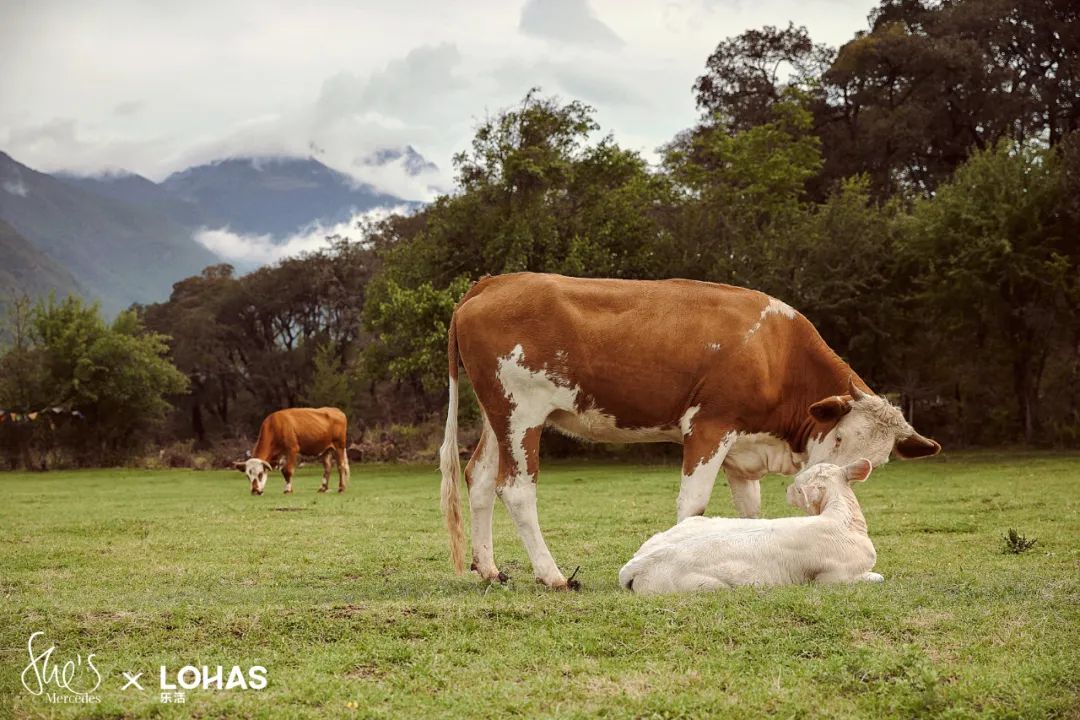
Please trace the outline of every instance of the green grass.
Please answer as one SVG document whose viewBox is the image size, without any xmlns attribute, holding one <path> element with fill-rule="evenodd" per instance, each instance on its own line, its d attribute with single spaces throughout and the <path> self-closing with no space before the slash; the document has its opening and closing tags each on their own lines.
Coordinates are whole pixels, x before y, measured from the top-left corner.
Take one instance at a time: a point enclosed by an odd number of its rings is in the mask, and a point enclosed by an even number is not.
<svg viewBox="0 0 1080 720">
<path fill-rule="evenodd" d="M 1080 717 L 1080 455 L 979 455 L 887 465 L 858 490 L 886 581 L 883 585 L 813 586 L 643 599 L 618 590 L 616 572 L 648 535 L 673 524 L 677 468 L 547 463 L 541 477 L 540 512 L 548 543 L 565 571 L 581 566 L 582 593 L 554 593 L 538 588 L 503 508 L 496 510 L 496 558 L 514 578 L 508 587 L 484 586 L 475 576 L 451 574 L 437 498 L 438 475 L 430 467 L 356 466 L 348 494 L 316 495 L 317 469 L 304 468 L 292 496 L 282 496 L 276 479 L 263 497 L 251 497 L 240 473 L 114 470 L 0 475 L 0 713 L 22 717 L 470 717 L 542 716 L 577 717 Z M 25 692 L 18 677 L 27 660 L 26 641 L 33 630 L 43 630 L 62 656 L 93 652 L 105 678 L 95 706 L 52 705 Z M 264 691 L 190 691 L 183 706 L 162 705 L 157 692 L 158 666 L 264 664 L 270 683 Z M 762 489 L 766 516 L 792 514 L 783 501 L 784 480 L 770 476 Z M 1012 527 L 1039 543 L 1023 555 L 1002 553 L 1002 537 Z M 144 692 L 121 692 L 121 670 L 143 671 Z M 709 513 L 731 514 L 731 502 L 721 478 Z"/>
</svg>

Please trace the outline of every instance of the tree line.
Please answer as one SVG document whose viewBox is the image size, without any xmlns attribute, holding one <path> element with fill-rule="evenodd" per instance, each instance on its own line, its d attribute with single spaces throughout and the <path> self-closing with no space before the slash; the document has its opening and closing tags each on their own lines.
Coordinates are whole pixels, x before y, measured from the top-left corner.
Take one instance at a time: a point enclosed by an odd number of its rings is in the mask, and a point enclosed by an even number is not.
<svg viewBox="0 0 1080 720">
<path fill-rule="evenodd" d="M 296 404 L 337 404 L 361 427 L 430 423 L 445 403 L 446 328 L 454 306 L 471 282 L 486 274 L 533 270 L 593 277 L 652 278 L 681 277 L 748 286 L 775 295 L 800 310 L 878 392 L 891 393 L 922 431 L 955 445 L 1017 442 L 1075 445 L 1080 437 L 1080 10 L 1066 0 L 886 0 L 870 14 L 870 27 L 837 50 L 814 43 L 803 27 L 761 28 L 720 42 L 693 87 L 701 118 L 661 148 L 655 164 L 601 132 L 590 106 L 531 91 L 516 105 L 481 121 L 469 145 L 454 157 L 456 189 L 409 215 L 395 215 L 362 227 L 360 243 L 336 239 L 328 248 L 239 277 L 225 264 L 176 284 L 168 301 L 126 312 L 110 327 L 98 322 L 96 332 L 138 355 L 141 371 L 160 385 L 139 408 L 139 431 L 103 428 L 92 433 L 96 447 L 116 447 L 116 437 L 193 438 L 200 443 L 252 432 L 266 411 Z M 23 340 L 0 360 L 5 379 L 28 365 L 27 355 L 90 353 L 47 329 L 92 311 L 70 300 L 35 308 Z M 81 403 L 105 419 L 122 401 L 98 407 L 105 395 L 73 380 L 83 360 L 52 364 L 41 403 Z M 0 382 L 0 407 L 31 399 L 33 382 Z"/>
</svg>

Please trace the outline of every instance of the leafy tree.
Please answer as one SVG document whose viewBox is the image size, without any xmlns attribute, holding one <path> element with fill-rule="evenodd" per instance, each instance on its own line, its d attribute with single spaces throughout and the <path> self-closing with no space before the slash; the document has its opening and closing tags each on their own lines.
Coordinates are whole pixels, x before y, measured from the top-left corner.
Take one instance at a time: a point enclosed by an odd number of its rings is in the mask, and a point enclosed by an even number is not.
<svg viewBox="0 0 1080 720">
<path fill-rule="evenodd" d="M 1061 158 L 1058 152 L 1003 142 L 990 149 L 975 154 L 935 196 L 916 205 L 907 236 L 906 252 L 917 258 L 921 271 L 917 280 L 921 298 L 939 325 L 935 331 L 952 337 L 953 361 L 973 371 L 960 381 L 966 392 L 977 392 L 987 373 L 977 368 L 1001 362 L 1008 368 L 1019 423 L 1026 441 L 1034 441 L 1039 424 L 1039 404 L 1043 374 L 1050 354 L 1062 329 L 1075 326 L 1075 306 L 1071 306 L 1078 271 L 1075 228 L 1061 225 Z"/>
<path fill-rule="evenodd" d="M 720 281 L 766 289 L 780 283 L 769 279 L 785 275 L 785 230 L 801 217 L 806 182 L 817 173 L 821 163 L 818 139 L 810 133 L 811 117 L 797 94 L 791 92 L 786 100 L 770 107 L 770 122 L 730 134 L 718 125 L 682 135 L 665 149 L 664 164 L 680 193 L 671 233 L 675 238 L 668 255 L 676 260 L 663 269 L 665 274 Z"/>
<path fill-rule="evenodd" d="M 364 245 L 338 239 L 327 248 L 260 269 L 243 277 L 234 277 L 231 265 L 210 266 L 200 275 L 176 283 L 169 301 L 142 309 L 148 326 L 172 335 L 172 356 L 191 382 L 192 394 L 177 401 L 190 422 L 182 423 L 201 444 L 212 434 L 250 431 L 270 411 L 311 401 L 311 396 L 349 411 L 354 392 L 331 399 L 331 373 L 347 376 L 366 340 L 361 325 L 361 314 L 368 282 L 377 264 L 374 252 Z"/>
<path fill-rule="evenodd" d="M 715 124 L 731 132 L 746 130 L 773 121 L 773 106 L 783 100 L 788 90 L 796 89 L 808 94 L 817 87 L 821 76 L 828 67 L 834 51 L 824 46 L 813 43 L 806 28 L 790 24 L 784 29 L 766 26 L 759 30 L 753 29 L 721 42 L 707 60 L 704 74 L 696 80 L 693 87 L 697 104 L 710 124 Z"/>
<path fill-rule="evenodd" d="M 381 341 L 369 347 L 369 354 L 366 359 L 370 374 L 388 376 L 399 382 L 420 382 L 419 388 L 431 392 L 444 387 L 447 375 L 447 341 L 449 322 L 456 304 L 468 289 L 469 281 L 462 276 L 445 289 L 437 289 L 427 282 L 414 289 L 404 288 L 389 279 L 365 310 L 368 325 Z"/>
<path fill-rule="evenodd" d="M 34 421 L 39 431 L 31 434 L 17 429 L 21 459 L 29 465 L 29 439 L 44 446 L 61 441 L 84 461 L 98 462 L 122 459 L 135 451 L 164 417 L 170 406 L 165 397 L 186 392 L 187 380 L 167 359 L 167 337 L 146 331 L 134 311 L 122 312 L 111 325 L 103 322 L 96 305 L 86 305 L 76 297 L 68 297 L 59 302 L 52 298 L 37 305 L 33 312 L 30 343 L 17 346 L 0 358 L 4 381 L 0 382 L 0 404 L 27 413 L 58 406 L 77 412 L 85 419 L 77 427 L 43 430 L 53 416 L 39 415 Z"/>
</svg>

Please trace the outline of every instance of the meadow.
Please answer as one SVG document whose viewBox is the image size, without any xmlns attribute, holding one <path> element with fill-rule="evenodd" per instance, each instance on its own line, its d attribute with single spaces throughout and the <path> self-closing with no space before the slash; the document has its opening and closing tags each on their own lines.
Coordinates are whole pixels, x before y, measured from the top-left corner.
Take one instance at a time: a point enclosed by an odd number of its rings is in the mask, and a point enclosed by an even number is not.
<svg viewBox="0 0 1080 720">
<path fill-rule="evenodd" d="M 512 578 L 506 586 L 485 586 L 474 576 L 452 574 L 438 501 L 438 474 L 429 466 L 355 465 L 348 493 L 317 495 L 319 468 L 305 466 L 287 497 L 277 476 L 262 497 L 252 497 L 240 472 L 118 470 L 0 474 L 0 717 L 378 718 L 631 717 L 937 717 L 1080 718 L 1080 454 L 981 453 L 886 465 L 857 489 L 886 582 L 874 585 L 747 589 L 699 596 L 639 598 L 617 588 L 616 572 L 648 535 L 673 524 L 677 467 L 546 462 L 541 475 L 540 519 L 555 558 L 568 573 L 580 565 L 581 593 L 553 593 L 534 584 L 524 551 L 503 508 L 496 508 L 495 557 Z M 91 653 L 103 677 L 96 705 L 54 705 L 27 692 L 20 680 L 34 630 L 60 659 Z M 191 690 L 182 705 L 161 702 L 158 674 L 188 665 L 266 666 L 269 685 L 263 690 Z M 784 479 L 770 475 L 762 485 L 765 516 L 794 514 L 784 503 Z M 1010 527 L 1039 542 L 1023 554 L 1004 553 L 1002 537 Z M 721 477 L 709 514 L 731 514 L 731 500 Z M 140 672 L 143 690 L 123 689 L 123 671 Z"/>
</svg>

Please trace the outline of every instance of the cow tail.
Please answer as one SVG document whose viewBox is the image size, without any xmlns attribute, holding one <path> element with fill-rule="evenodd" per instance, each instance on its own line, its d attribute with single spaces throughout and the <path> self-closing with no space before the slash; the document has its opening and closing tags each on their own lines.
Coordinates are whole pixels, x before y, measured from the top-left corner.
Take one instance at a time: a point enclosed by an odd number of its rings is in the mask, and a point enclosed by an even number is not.
<svg viewBox="0 0 1080 720">
<path fill-rule="evenodd" d="M 458 424 L 458 388 L 457 384 L 459 357 L 455 325 L 456 318 L 451 318 L 448 337 L 449 393 L 448 410 L 443 442 L 440 449 L 441 493 L 441 506 L 449 534 L 451 562 L 456 573 L 461 574 L 464 570 L 465 543 L 458 489 L 459 479 L 461 471 L 457 440 Z"/>
</svg>

